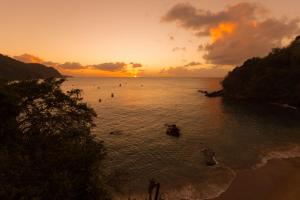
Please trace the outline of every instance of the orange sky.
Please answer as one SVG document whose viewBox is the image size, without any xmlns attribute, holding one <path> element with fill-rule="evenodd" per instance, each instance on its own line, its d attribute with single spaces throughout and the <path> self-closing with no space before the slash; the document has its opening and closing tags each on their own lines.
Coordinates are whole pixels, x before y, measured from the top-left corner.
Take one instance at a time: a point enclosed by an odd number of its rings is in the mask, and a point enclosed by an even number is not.
<svg viewBox="0 0 300 200">
<path fill-rule="evenodd" d="M 199 50 L 199 46 L 212 43 L 239 28 L 235 23 L 229 22 L 213 26 L 210 30 L 210 36 L 199 36 L 195 35 L 194 29 L 189 27 L 180 27 L 174 23 L 166 23 L 161 21 L 163 16 L 175 5 L 179 3 L 188 2 L 196 8 L 216 12 L 220 12 L 228 6 L 242 2 L 234 0 L 106 0 L 6 0 L 0 0 L 1 11 L 0 16 L 1 25 L 0 38 L 0 53 L 12 56 L 18 56 L 26 53 L 38 57 L 44 61 L 57 63 L 76 62 L 86 67 L 82 69 L 68 69 L 57 67 L 61 71 L 68 74 L 81 76 L 161 76 L 165 72 L 171 72 L 167 76 L 174 76 L 186 73 L 195 74 L 202 76 L 222 76 L 234 65 L 223 65 L 218 68 L 219 64 L 208 61 L 208 56 L 204 56 L 205 52 Z M 268 14 L 270 18 L 274 17 L 283 18 L 292 18 L 299 17 L 299 10 L 300 4 L 299 0 L 266 0 L 262 1 L 246 1 L 262 3 L 265 8 L 269 10 Z M 108 71 L 100 69 L 95 69 L 95 65 L 103 63 L 116 63 L 118 62 L 126 63 L 126 70 L 114 71 Z M 143 64 L 135 68 L 129 64 L 133 62 Z M 182 70 L 172 73 L 176 67 Z M 200 64 L 187 66 L 191 62 Z M 188 69 L 182 67 L 193 67 Z"/>
</svg>

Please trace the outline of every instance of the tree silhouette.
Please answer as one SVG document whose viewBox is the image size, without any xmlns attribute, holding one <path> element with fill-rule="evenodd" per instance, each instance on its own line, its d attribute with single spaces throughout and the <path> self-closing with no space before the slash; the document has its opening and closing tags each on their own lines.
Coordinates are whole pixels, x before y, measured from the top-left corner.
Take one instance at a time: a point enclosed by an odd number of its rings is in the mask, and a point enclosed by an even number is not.
<svg viewBox="0 0 300 200">
<path fill-rule="evenodd" d="M 96 115 L 93 109 L 87 106 L 87 104 L 82 102 L 81 91 L 77 89 L 64 93 L 60 87 L 64 80 L 62 79 L 48 79 L 44 80 L 28 80 L 8 83 L 3 81 L 0 84 L 0 109 L 1 113 L 0 120 L 0 140 L 1 144 L 0 149 L 0 199 L 109 199 L 101 161 L 103 160 L 105 153 L 103 145 L 91 132 L 91 128 L 94 127 L 93 119 Z"/>
<path fill-rule="evenodd" d="M 300 105 L 300 37 L 298 36 L 288 47 L 282 48 L 276 48 L 271 51 L 270 54 L 263 58 L 253 58 L 249 59 L 241 66 L 236 68 L 226 76 L 223 82 L 224 96 L 227 97 L 237 99 L 243 99 L 275 103 L 284 104 L 288 104 L 299 107 Z"/>
</svg>

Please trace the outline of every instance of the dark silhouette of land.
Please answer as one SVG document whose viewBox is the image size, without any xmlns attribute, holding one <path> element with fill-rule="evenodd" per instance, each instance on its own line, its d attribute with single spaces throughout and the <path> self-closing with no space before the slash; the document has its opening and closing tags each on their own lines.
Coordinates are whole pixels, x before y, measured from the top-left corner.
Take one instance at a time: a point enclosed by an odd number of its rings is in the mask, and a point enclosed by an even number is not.
<svg viewBox="0 0 300 200">
<path fill-rule="evenodd" d="M 35 63 L 24 63 L 4 55 L 0 54 L 0 78 L 9 80 L 38 79 L 42 79 L 54 77 L 57 78 L 62 78 L 63 76 L 57 70 L 52 67 L 48 67 L 44 65 Z"/>
<path fill-rule="evenodd" d="M 237 67 L 227 75 L 222 83 L 223 87 L 223 95 L 228 98 L 239 100 L 252 100 L 262 102 L 271 103 L 277 105 L 282 105 L 296 107 L 300 107 L 300 35 L 288 46 L 283 48 L 275 48 L 266 57 L 260 58 L 256 57 L 249 59 L 241 66 Z"/>
</svg>

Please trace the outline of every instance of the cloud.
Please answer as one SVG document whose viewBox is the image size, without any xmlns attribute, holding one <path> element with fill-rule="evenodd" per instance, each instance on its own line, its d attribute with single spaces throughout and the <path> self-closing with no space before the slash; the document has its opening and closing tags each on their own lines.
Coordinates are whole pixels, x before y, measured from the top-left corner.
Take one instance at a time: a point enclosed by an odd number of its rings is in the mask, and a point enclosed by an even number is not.
<svg viewBox="0 0 300 200">
<path fill-rule="evenodd" d="M 45 65 L 47 66 L 58 67 L 59 67 L 60 63 L 53 62 L 49 61 L 45 61 L 43 62 L 39 63 Z"/>
<path fill-rule="evenodd" d="M 186 47 L 174 47 L 172 50 L 173 52 L 182 51 L 186 51 Z"/>
<path fill-rule="evenodd" d="M 115 72 L 120 71 L 126 71 L 126 68 L 127 64 L 122 62 L 118 62 L 116 63 L 108 62 L 110 63 L 105 63 L 94 65 L 92 65 L 93 68 L 105 71 Z"/>
<path fill-rule="evenodd" d="M 54 62 L 48 61 L 44 61 L 44 60 L 36 56 L 30 54 L 24 53 L 26 54 L 23 54 L 19 56 L 14 56 L 13 58 L 22 62 L 27 63 L 37 63 L 42 64 L 47 66 L 56 67 L 57 67 L 61 64 Z"/>
<path fill-rule="evenodd" d="M 84 69 L 87 67 L 85 66 L 84 66 L 77 62 L 67 62 L 63 64 L 61 64 L 58 66 L 64 69 L 72 69 L 70 70 L 75 69 Z"/>
<path fill-rule="evenodd" d="M 197 66 L 202 65 L 202 63 L 193 61 L 194 62 L 187 63 L 189 64 L 183 65 L 186 67 Z"/>
<path fill-rule="evenodd" d="M 67 62 L 63 64 L 58 63 L 50 61 L 45 61 L 42 59 L 36 56 L 28 54 L 23 54 L 19 56 L 14 56 L 15 59 L 21 61 L 21 62 L 30 63 L 37 63 L 61 69 L 83 69 L 87 67 L 81 65 L 80 63 L 74 62 Z"/>
<path fill-rule="evenodd" d="M 58 70 L 63 73 L 81 75 L 87 74 L 91 75 L 95 75 L 96 74 L 100 76 L 137 76 L 144 71 L 140 68 L 143 68 L 143 65 L 141 63 L 133 62 L 129 63 L 121 62 L 108 62 L 99 64 L 85 65 L 80 64 L 82 63 L 76 62 L 70 62 L 60 63 L 49 61 L 45 61 L 42 59 L 36 56 L 28 54 L 24 54 L 19 56 L 14 56 L 14 58 L 22 62 L 29 63 L 39 63 L 48 66 L 54 67 Z"/>
<path fill-rule="evenodd" d="M 292 19 L 290 20 L 286 18 L 278 19 L 268 16 L 268 12 L 262 5 L 254 3 L 240 3 L 226 7 L 225 9 L 219 12 L 214 12 L 198 9 L 191 5 L 186 3 L 184 4 L 181 3 L 176 5 L 167 12 L 162 18 L 162 22 L 175 22 L 179 26 L 192 32 L 199 37 L 210 37 L 211 42 L 205 46 L 201 45 L 199 46 L 199 50 L 204 50 L 205 52 L 204 58 L 207 62 L 220 65 L 234 65 L 242 63 L 247 58 L 255 56 L 262 56 L 268 53 L 273 48 L 277 46 L 281 46 L 283 39 L 294 37 L 300 31 L 299 26 L 299 19 Z"/>
<path fill-rule="evenodd" d="M 203 68 L 202 63 L 193 61 L 181 66 L 173 66 L 164 68 L 160 71 L 160 75 L 164 76 L 177 77 L 224 77 L 228 72 L 229 68 L 223 67 L 215 67 L 217 66 L 211 67 L 204 67 Z"/>
<path fill-rule="evenodd" d="M 223 77 L 228 73 L 228 69 L 220 67 L 206 68 L 195 68 L 191 69 L 186 67 L 187 66 L 179 66 L 177 67 L 172 67 L 164 68 L 164 69 L 160 71 L 160 73 L 162 76 L 181 77 Z"/>
<path fill-rule="evenodd" d="M 199 45 L 197 50 L 200 51 L 206 50 L 205 49 L 206 46 L 202 44 L 200 45 Z"/>
<path fill-rule="evenodd" d="M 143 65 L 139 63 L 135 63 L 131 62 L 130 65 L 131 63 L 132 68 L 139 68 L 143 67 Z"/>
<path fill-rule="evenodd" d="M 40 58 L 39 57 L 28 54 L 23 54 L 19 56 L 14 56 L 15 59 L 25 63 L 43 63 L 44 61 Z"/>
</svg>

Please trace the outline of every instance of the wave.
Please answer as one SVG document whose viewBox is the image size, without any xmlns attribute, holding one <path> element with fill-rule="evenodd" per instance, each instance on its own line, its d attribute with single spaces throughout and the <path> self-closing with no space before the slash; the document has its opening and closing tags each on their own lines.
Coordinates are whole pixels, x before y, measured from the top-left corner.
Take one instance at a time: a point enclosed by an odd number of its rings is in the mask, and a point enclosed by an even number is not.
<svg viewBox="0 0 300 200">
<path fill-rule="evenodd" d="M 164 200 L 206 200 L 216 198 L 228 189 L 232 183 L 236 176 L 235 171 L 230 168 L 226 166 L 217 166 L 210 169 L 217 172 L 218 176 L 214 177 L 215 176 L 205 177 L 208 179 L 199 183 L 192 184 L 188 184 L 180 188 L 174 189 L 168 189 L 164 190 L 164 185 L 161 185 L 163 190 L 161 190 L 161 194 Z M 115 199 L 120 200 L 129 200 L 127 199 L 134 200 L 132 199 L 138 200 L 142 200 L 147 199 L 147 193 L 138 193 L 130 192 L 131 194 L 122 195 L 120 196 L 115 196 Z"/>
<path fill-rule="evenodd" d="M 291 144 L 287 146 L 271 150 L 265 150 L 262 154 L 260 161 L 254 165 L 252 169 L 256 169 L 262 167 L 267 164 L 270 160 L 279 159 L 298 158 L 300 157 L 300 146 L 296 144 Z"/>
<path fill-rule="evenodd" d="M 163 199 L 168 200 L 178 200 L 176 199 L 185 200 L 206 200 L 213 199 L 219 197 L 223 193 L 227 191 L 236 177 L 236 172 L 228 166 L 222 166 L 218 166 L 213 168 L 215 169 L 223 171 L 223 176 L 224 174 L 223 180 L 218 183 L 212 178 L 208 178 L 208 180 L 200 183 L 201 185 L 194 184 L 190 184 L 186 185 L 179 189 L 170 189 L 163 192 Z M 271 160 L 277 159 L 300 158 L 300 146 L 296 144 L 290 144 L 285 147 L 278 147 L 275 149 L 266 149 L 262 151 L 259 161 L 249 170 L 254 170 L 261 167 L 265 165 Z M 143 199 L 148 196 L 145 192 L 144 194 L 134 194 L 130 198 L 123 196 L 116 199 L 122 200 L 134 199 L 138 200 Z M 218 176 L 216 179 L 221 179 Z"/>
<path fill-rule="evenodd" d="M 282 147 L 270 150 L 271 149 L 265 150 L 264 150 L 259 161 L 250 169 L 253 170 L 254 170 L 262 167 L 266 165 L 269 161 L 279 159 L 285 159 L 300 158 L 300 146 L 296 144 L 291 144 L 284 147 Z M 235 176 L 230 183 L 227 188 L 222 191 L 219 192 L 217 196 L 214 196 L 207 199 L 213 199 L 219 197 L 222 193 L 226 192 L 229 187 L 230 187 L 236 176 Z"/>
</svg>

